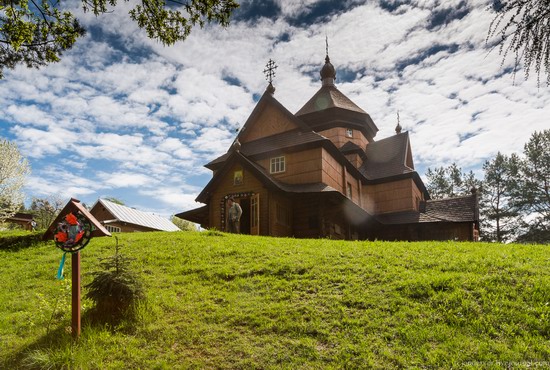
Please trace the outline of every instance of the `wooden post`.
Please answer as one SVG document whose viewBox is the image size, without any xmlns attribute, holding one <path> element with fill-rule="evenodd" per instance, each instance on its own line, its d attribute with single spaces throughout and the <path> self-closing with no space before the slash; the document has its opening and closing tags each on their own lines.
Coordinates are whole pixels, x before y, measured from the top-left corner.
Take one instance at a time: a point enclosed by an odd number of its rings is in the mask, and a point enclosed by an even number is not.
<svg viewBox="0 0 550 370">
<path fill-rule="evenodd" d="M 72 334 L 74 339 L 78 339 L 81 333 L 81 291 L 80 287 L 81 283 L 81 272 L 80 265 L 81 259 L 80 252 L 72 253 Z"/>
</svg>

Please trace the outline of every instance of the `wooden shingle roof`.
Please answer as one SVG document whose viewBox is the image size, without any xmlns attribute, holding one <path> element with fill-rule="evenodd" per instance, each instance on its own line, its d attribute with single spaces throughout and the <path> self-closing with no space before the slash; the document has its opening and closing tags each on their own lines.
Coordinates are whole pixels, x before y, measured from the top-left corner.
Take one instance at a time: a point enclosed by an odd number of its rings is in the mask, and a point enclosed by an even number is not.
<svg viewBox="0 0 550 370">
<path fill-rule="evenodd" d="M 331 108 L 339 108 L 365 114 L 367 113 L 359 107 L 341 92 L 334 86 L 322 86 L 317 92 L 295 115 L 298 116 L 309 114 Z"/>
<path fill-rule="evenodd" d="M 251 156 L 285 150 L 291 148 L 301 147 L 305 145 L 329 140 L 312 131 L 303 132 L 294 130 L 241 144 L 240 152 L 247 156 Z M 217 167 L 228 159 L 232 151 L 230 151 L 208 163 L 205 167 L 212 169 Z"/>
<path fill-rule="evenodd" d="M 472 195 L 470 196 L 458 197 L 434 200 L 429 200 L 425 202 L 425 210 L 418 212 L 413 211 L 392 213 L 389 214 L 377 215 L 376 219 L 383 224 L 404 224 L 421 223 L 444 222 L 450 222 L 454 223 L 461 222 L 475 222 L 479 221 L 476 196 Z"/>
<path fill-rule="evenodd" d="M 409 152 L 409 139 L 408 132 L 404 132 L 378 141 L 369 143 L 366 149 L 366 159 L 360 169 L 361 173 L 369 180 L 373 180 L 395 176 L 404 174 L 414 172 L 414 168 L 407 166 L 407 156 Z"/>
</svg>

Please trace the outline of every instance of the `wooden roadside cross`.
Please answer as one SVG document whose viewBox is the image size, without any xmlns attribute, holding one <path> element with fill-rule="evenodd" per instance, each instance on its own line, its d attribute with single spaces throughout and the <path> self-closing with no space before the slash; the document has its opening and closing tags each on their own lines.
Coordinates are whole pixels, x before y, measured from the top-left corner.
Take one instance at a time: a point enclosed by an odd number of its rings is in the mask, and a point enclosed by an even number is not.
<svg viewBox="0 0 550 370">
<path fill-rule="evenodd" d="M 81 331 L 81 278 L 80 263 L 81 261 L 80 250 L 84 248 L 92 237 L 111 236 L 110 232 L 104 228 L 98 220 L 82 205 L 78 199 L 72 198 L 67 204 L 48 228 L 41 239 L 46 240 L 54 239 L 57 247 L 61 249 L 66 253 L 71 253 L 72 273 L 72 326 L 71 324 L 73 338 L 77 339 L 80 335 Z M 65 259 L 64 253 L 58 273 L 58 279 L 62 274 L 63 266 Z"/>
</svg>

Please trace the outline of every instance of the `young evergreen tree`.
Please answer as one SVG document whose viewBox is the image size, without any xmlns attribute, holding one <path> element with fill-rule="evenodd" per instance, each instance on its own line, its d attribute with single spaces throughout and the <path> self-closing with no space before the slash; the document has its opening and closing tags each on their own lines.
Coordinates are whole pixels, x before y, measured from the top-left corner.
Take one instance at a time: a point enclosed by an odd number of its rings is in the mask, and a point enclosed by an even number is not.
<svg viewBox="0 0 550 370">
<path fill-rule="evenodd" d="M 486 161 L 483 166 L 484 176 L 480 202 L 480 210 L 482 222 L 481 228 L 482 232 L 481 236 L 483 240 L 490 241 L 495 241 L 500 243 L 510 241 L 514 239 L 517 233 L 521 221 L 519 209 L 515 200 L 518 189 L 518 177 L 520 158 L 514 154 L 508 157 L 499 152 L 495 158 Z"/>
</svg>

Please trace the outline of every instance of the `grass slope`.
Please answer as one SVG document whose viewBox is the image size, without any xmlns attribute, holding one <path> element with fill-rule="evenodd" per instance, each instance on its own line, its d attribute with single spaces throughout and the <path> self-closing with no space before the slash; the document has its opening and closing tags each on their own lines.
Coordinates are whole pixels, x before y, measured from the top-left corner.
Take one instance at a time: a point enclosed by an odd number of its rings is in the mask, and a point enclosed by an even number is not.
<svg viewBox="0 0 550 370">
<path fill-rule="evenodd" d="M 443 242 L 354 242 L 242 236 L 217 233 L 180 232 L 118 234 L 124 253 L 135 258 L 134 267 L 143 278 L 147 291 L 147 304 L 140 307 L 140 322 L 113 328 L 84 324 L 81 339 L 74 344 L 66 330 L 70 325 L 70 261 L 63 281 L 55 281 L 55 274 L 62 254 L 51 242 L 17 250 L 0 250 L 0 368 L 155 368 L 159 369 L 192 368 L 450 368 L 550 367 L 550 246 Z M 84 273 L 98 269 L 98 258 L 114 254 L 114 239 L 97 237 L 82 252 L 83 286 L 92 278 Z M 91 304 L 84 301 L 85 310 Z"/>
</svg>

